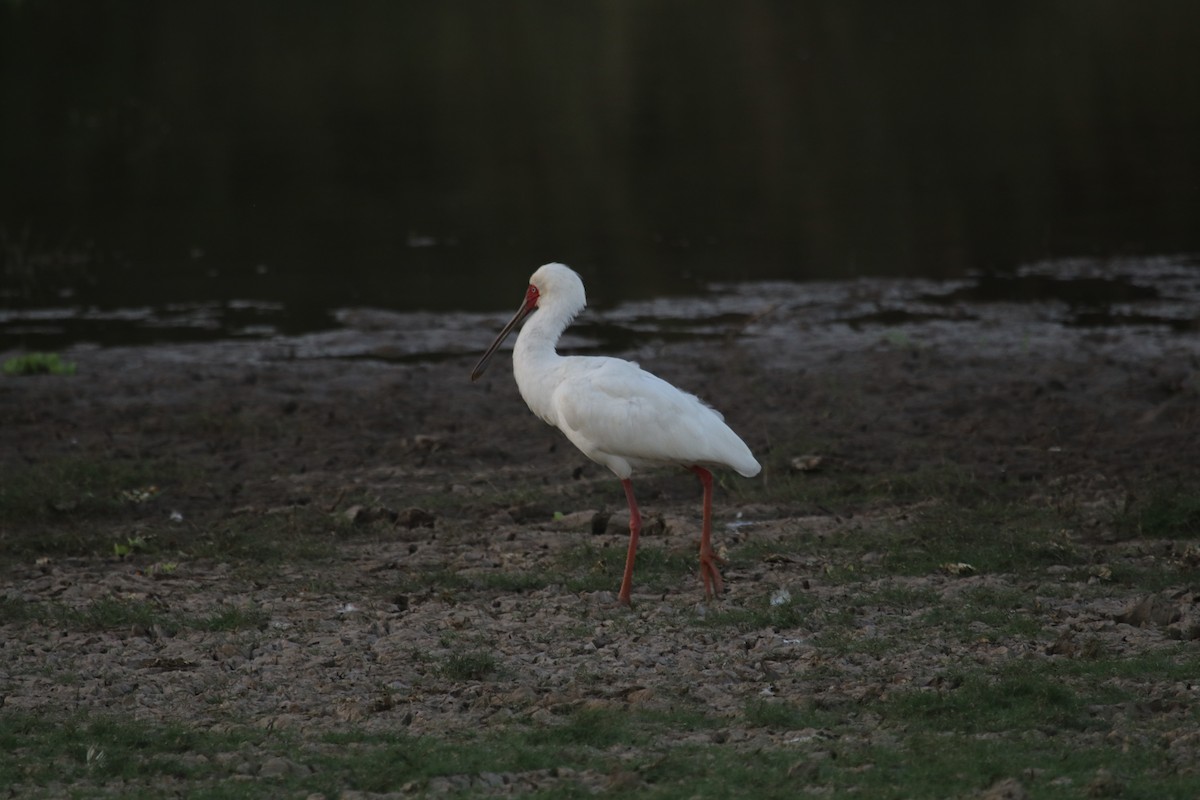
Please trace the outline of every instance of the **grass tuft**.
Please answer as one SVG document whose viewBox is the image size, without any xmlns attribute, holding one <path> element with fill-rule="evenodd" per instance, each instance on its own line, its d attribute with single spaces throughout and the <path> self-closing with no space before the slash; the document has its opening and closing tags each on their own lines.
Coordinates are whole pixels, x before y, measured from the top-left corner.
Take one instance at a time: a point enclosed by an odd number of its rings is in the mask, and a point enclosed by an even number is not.
<svg viewBox="0 0 1200 800">
<path fill-rule="evenodd" d="M 898 692 L 881 709 L 886 717 L 911 729 L 915 726 L 930 732 L 978 733 L 1042 728 L 1064 730 L 1084 730 L 1093 724 L 1084 712 L 1084 704 L 1076 690 L 1045 669 L 1033 669 L 1014 665 L 997 675 L 990 675 L 979 670 L 949 675 L 943 684 L 954 687 L 949 689 Z"/>
<path fill-rule="evenodd" d="M 43 374 L 66 375 L 73 375 L 76 371 L 76 365 L 72 362 L 65 362 L 57 353 L 48 353 L 34 352 L 9 359 L 3 363 L 3 373 L 12 376 L 23 376 Z"/>
<path fill-rule="evenodd" d="M 269 614 L 257 608 L 249 608 L 227 605 L 195 619 L 190 627 L 213 632 L 261 629 L 265 628 L 269 620 Z"/>
<path fill-rule="evenodd" d="M 441 667 L 440 673 L 445 677 L 455 680 L 482 680 L 494 674 L 498 669 L 498 662 L 492 654 L 484 651 L 452 654 L 446 658 Z"/>
<path fill-rule="evenodd" d="M 261 629 L 266 625 L 268 617 L 262 610 L 224 606 L 205 614 L 197 616 L 176 614 L 155 601 L 104 597 L 80 607 L 70 607 L 56 603 L 41 603 L 0 597 L 0 623 L 38 623 L 69 631 L 93 631 L 114 630 L 133 627 L 149 628 L 156 625 L 174 629 L 184 628 L 207 631 L 232 631 Z"/>
<path fill-rule="evenodd" d="M 18 467 L 7 466 L 0 470 L 0 520 L 20 524 L 43 520 L 82 520 L 97 517 L 108 517 L 151 500 L 158 492 L 157 486 L 175 477 L 173 467 L 162 463 L 153 464 L 129 459 L 69 457 L 36 462 Z"/>
<path fill-rule="evenodd" d="M 1179 488 L 1172 490 L 1162 489 L 1155 491 L 1146 499 L 1134 502 L 1129 508 L 1118 515 L 1115 525 L 1117 532 L 1125 538 L 1200 538 L 1200 493 Z"/>
<path fill-rule="evenodd" d="M 562 724 L 534 729 L 524 737 L 532 745 L 560 745 L 605 748 L 634 739 L 631 716 L 625 712 L 607 709 L 580 709 L 571 714 Z"/>
<path fill-rule="evenodd" d="M 810 727 L 821 727 L 828 722 L 828 713 L 822 713 L 811 707 L 804 708 L 784 700 L 756 698 L 745 705 L 743 711 L 745 722 L 750 726 L 770 729 L 780 731 L 797 730 Z"/>
</svg>

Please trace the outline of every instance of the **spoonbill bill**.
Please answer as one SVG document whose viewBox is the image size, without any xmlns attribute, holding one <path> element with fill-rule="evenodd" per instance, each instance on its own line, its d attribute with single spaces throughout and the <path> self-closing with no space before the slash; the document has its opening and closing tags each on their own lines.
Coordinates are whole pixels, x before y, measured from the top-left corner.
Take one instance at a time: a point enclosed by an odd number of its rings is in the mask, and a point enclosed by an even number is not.
<svg viewBox="0 0 1200 800">
<path fill-rule="evenodd" d="M 552 263 L 541 267 L 532 274 L 522 303 L 471 372 L 472 382 L 484 372 L 491 358 L 516 326 L 532 315 L 519 334 L 513 352 L 513 372 L 521 395 L 534 415 L 558 429 L 591 460 L 609 468 L 622 483 L 630 511 L 630 536 L 624 573 L 618 597 L 623 605 L 631 602 L 632 577 L 641 526 L 641 519 L 630 479 L 635 466 L 676 463 L 697 474 L 703 487 L 703 523 L 699 554 L 701 576 L 708 599 L 724 590 L 711 542 L 713 481 L 708 467 L 725 466 L 748 478 L 758 474 L 761 467 L 745 443 L 723 420 L 722 415 L 695 396 L 681 390 L 627 360 L 608 357 L 559 356 L 555 346 L 566 327 L 586 305 L 584 285 L 578 274 L 564 264 Z"/>
</svg>

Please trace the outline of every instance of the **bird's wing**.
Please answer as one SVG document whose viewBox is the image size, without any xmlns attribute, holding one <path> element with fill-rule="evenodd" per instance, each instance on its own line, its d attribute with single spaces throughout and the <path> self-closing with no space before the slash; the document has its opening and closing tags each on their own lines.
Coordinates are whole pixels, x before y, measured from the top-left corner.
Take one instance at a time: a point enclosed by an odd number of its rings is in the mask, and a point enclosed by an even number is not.
<svg viewBox="0 0 1200 800">
<path fill-rule="evenodd" d="M 610 454 L 633 460 L 683 463 L 720 463 L 736 467 L 754 460 L 745 445 L 724 422 L 720 414 L 693 395 L 684 392 L 630 362 L 608 358 L 581 358 L 569 364 L 552 398 L 558 415 L 559 427 L 588 455 Z"/>
</svg>

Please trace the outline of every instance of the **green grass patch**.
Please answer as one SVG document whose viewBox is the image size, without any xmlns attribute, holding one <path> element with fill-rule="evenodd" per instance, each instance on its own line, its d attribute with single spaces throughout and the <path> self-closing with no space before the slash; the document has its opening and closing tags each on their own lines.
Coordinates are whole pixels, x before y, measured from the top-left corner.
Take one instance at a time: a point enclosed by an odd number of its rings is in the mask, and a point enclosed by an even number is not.
<svg viewBox="0 0 1200 800">
<path fill-rule="evenodd" d="M 194 558 L 208 558 L 270 564 L 326 560 L 336 557 L 338 539 L 348 537 L 354 530 L 353 524 L 344 518 L 305 506 L 276 513 L 231 517 L 196 534 L 176 534 L 163 544 Z"/>
<path fill-rule="evenodd" d="M 626 546 L 602 547 L 587 543 L 572 547 L 557 557 L 557 571 L 564 576 L 566 589 L 573 592 L 610 590 L 616 591 L 619 586 L 625 565 L 627 550 Z M 676 588 L 687 578 L 698 580 L 698 563 L 696 555 L 670 551 L 659 546 L 641 546 L 638 551 L 635 565 L 634 580 L 635 590 L 661 592 Z"/>
<path fill-rule="evenodd" d="M 463 572 L 446 569 L 424 570 L 408 575 L 412 588 L 430 588 L 451 593 L 467 591 L 528 592 L 546 588 L 553 585 L 561 585 L 571 592 L 618 590 L 623 572 L 626 555 L 626 547 L 603 547 L 587 542 L 558 553 L 545 568 L 534 571 L 474 570 Z M 697 560 L 694 555 L 670 552 L 661 547 L 653 546 L 639 549 L 634 577 L 636 590 L 663 591 L 678 588 L 681 582 L 691 578 L 699 582 Z"/>
<path fill-rule="evenodd" d="M 58 626 L 74 630 L 98 630 L 124 628 L 135 626 L 147 627 L 168 622 L 168 615 L 162 607 L 152 601 L 129 601 L 112 598 L 102 598 L 76 610 L 63 606 L 51 607 L 52 618 Z"/>
<path fill-rule="evenodd" d="M 836 724 L 838 718 L 829 712 L 816 709 L 812 704 L 802 705 L 776 698 L 758 698 L 747 703 L 743 709 L 744 721 L 749 726 L 783 731 L 798 730 L 808 728 L 819 728 Z"/>
<path fill-rule="evenodd" d="M 262 629 L 269 619 L 266 613 L 258 609 L 237 607 L 226 605 L 200 615 L 178 614 L 152 601 L 129 600 L 109 597 L 99 599 L 80 607 L 71 607 L 57 603 L 43 603 L 0 598 L 0 623 L 27 623 L 34 622 L 61 629 L 75 631 L 114 630 L 157 625 L 174 629 L 185 628 L 209 631 L 233 631 Z"/>
<path fill-rule="evenodd" d="M 822 580 L 850 584 L 885 575 L 926 575 L 943 571 L 947 565 L 966 563 L 977 573 L 1023 572 L 1058 564 L 1085 566 L 1087 561 L 1070 536 L 1067 522 L 1052 508 L 1030 503 L 984 501 L 964 505 L 945 501 L 916 507 L 901 516 L 876 520 L 843 533 L 836 531 L 818 536 L 804 530 L 767 542 L 749 541 L 730 549 L 731 561 L 744 567 L 774 553 L 801 553 L 822 558 L 826 563 Z"/>
<path fill-rule="evenodd" d="M 369 733 L 353 728 L 331 733 L 268 733 L 252 727 L 218 733 L 111 717 L 92 718 L 0 713 L 0 782 L 25 797 L 88 796 L 121 780 L 123 797 L 150 797 L 169 791 L 191 797 L 258 798 L 352 791 L 422 793 L 440 787 L 456 797 L 486 793 L 488 774 L 539 775 L 542 788 L 524 796 L 566 798 L 609 796 L 679 800 L 695 797 L 791 798 L 811 789 L 831 797 L 936 798 L 973 795 L 1005 777 L 1019 777 L 1033 797 L 1052 798 L 1098 797 L 1095 781 L 1103 768 L 1118 797 L 1173 799 L 1194 797 L 1195 776 L 1179 773 L 1153 736 L 1106 738 L 1108 724 L 1088 712 L 1093 703 L 1122 702 L 1128 694 L 1085 680 L 1099 665 L 1082 665 L 1064 681 L 1051 670 L 1015 664 L 994 673 L 975 667 L 958 675 L 956 688 L 935 692 L 901 692 L 877 703 L 836 712 L 775 698 L 750 701 L 736 722 L 693 708 L 578 708 L 547 724 L 516 722 L 446 737 L 416 736 L 399 731 Z M 730 724 L 770 733 L 816 729 L 817 735 L 789 744 L 756 739 L 750 749 L 730 743 L 721 731 Z M 299 766 L 297 771 L 250 781 L 228 781 L 230 772 L 245 767 L 252 776 L 267 760 L 279 756 Z M 1163 666 L 1182 671 L 1194 668 L 1194 661 L 1176 654 L 1126 665 L 1129 671 Z M 1134 734 L 1141 721 L 1124 720 L 1122 730 Z"/>
<path fill-rule="evenodd" d="M 72 362 L 64 361 L 57 353 L 48 353 L 34 352 L 6 360 L 2 365 L 3 374 L 11 376 L 24 376 L 41 374 L 72 375 L 76 373 L 76 365 Z"/>
<path fill-rule="evenodd" d="M 569 715 L 558 725 L 534 728 L 523 733 L 522 738 L 531 745 L 540 746 L 550 745 L 583 747 L 601 749 L 633 741 L 638 737 L 634 730 L 638 720 L 630 713 L 605 709 L 581 709 Z"/>
<path fill-rule="evenodd" d="M 97 789 L 113 781 L 216 779 L 212 766 L 206 768 L 184 756 L 200 755 L 212 756 L 236 750 L 244 739 L 233 735 L 198 732 L 180 724 L 152 725 L 118 717 L 71 717 L 58 721 L 49 716 L 0 712 L 0 784 L 9 787 L 60 787 L 58 792 L 46 792 L 45 796 L 61 795 L 62 784 L 81 786 L 76 796 L 88 795 L 87 785 Z"/>
<path fill-rule="evenodd" d="M 553 562 L 544 569 L 536 571 L 484 571 L 458 572 L 448 569 L 426 570 L 410 575 L 413 587 L 432 588 L 449 592 L 469 591 L 528 592 L 559 584 L 574 592 L 608 590 L 616 591 L 623 571 L 626 552 L 625 547 L 601 547 L 588 543 L 571 548 L 556 556 Z M 677 586 L 680 579 L 696 569 L 695 560 L 666 552 L 662 548 L 650 547 L 639 550 L 635 574 L 636 586 L 660 591 Z"/>
<path fill-rule="evenodd" d="M 983 638 L 998 639 L 1009 637 L 1033 638 L 1043 631 L 1043 626 L 1030 607 L 1032 599 L 1025 593 L 1013 587 L 975 586 L 959 592 L 952 600 L 930 603 L 920 620 L 923 625 L 942 630 L 962 642 Z"/>
<path fill-rule="evenodd" d="M 1114 528 L 1119 535 L 1125 538 L 1200 538 L 1200 492 L 1183 488 L 1167 489 L 1158 488 L 1151 491 L 1147 497 L 1133 502 L 1115 520 Z"/>
<path fill-rule="evenodd" d="M 1102 745 L 1078 746 L 1071 737 L 1041 730 L 1028 730 L 978 736 L 958 734 L 924 733 L 910 734 L 900 747 L 870 746 L 844 754 L 840 749 L 836 760 L 827 759 L 811 765 L 815 784 L 829 787 L 835 797 L 867 797 L 889 800 L 975 796 L 1003 778 L 1018 778 L 1032 797 L 1065 800 L 1069 798 L 1116 797 L 1143 800 L 1184 800 L 1195 796 L 1196 779 L 1173 772 L 1162 748 L 1149 744 L 1136 744 L 1123 748 Z"/>
<path fill-rule="evenodd" d="M 182 624 L 186 627 L 191 627 L 212 632 L 227 631 L 255 630 L 265 628 L 269 620 L 269 615 L 261 609 L 226 605 L 202 616 L 191 618 L 183 618 Z"/>
<path fill-rule="evenodd" d="M 1011 491 L 1000 484 L 982 479 L 962 466 L 948 463 L 931 465 L 914 470 L 865 474 L 858 472 L 840 472 L 836 467 L 822 468 L 812 472 L 794 473 L 787 462 L 769 462 L 766 466 L 769 477 L 753 481 L 721 480 L 722 492 L 742 501 L 793 504 L 819 511 L 830 511 L 845 515 L 866 509 L 935 500 L 967 506 L 1003 501 Z M 821 452 L 823 448 L 805 449 L 782 448 L 780 452 Z"/>
<path fill-rule="evenodd" d="M 440 674 L 444 677 L 454 680 L 466 680 L 477 681 L 490 677 L 498 671 L 499 663 L 491 653 L 484 651 L 476 651 L 464 653 L 454 653 L 448 656 L 441 665 Z"/>
<path fill-rule="evenodd" d="M 448 775 L 470 777 L 489 772 L 517 772 L 539 770 L 592 770 L 603 775 L 631 769 L 635 774 L 650 770 L 664 757 L 663 744 L 684 733 L 716 730 L 723 721 L 692 710 L 579 709 L 564 714 L 559 722 L 544 725 L 514 724 L 500 730 L 481 730 L 476 734 L 444 739 L 393 734 L 378 735 L 353 732 L 326 735 L 323 740 L 337 746 L 337 753 L 324 756 L 321 763 L 334 773 L 345 771 L 347 759 L 341 754 L 356 752 L 351 788 L 363 791 L 388 792 L 414 781 L 421 785 L 435 778 Z M 531 795 L 545 797 L 593 797 L 591 787 L 568 777 L 544 792 Z M 693 775 L 684 786 L 668 787 L 671 796 L 689 797 L 675 792 L 728 791 L 734 785 L 723 780 L 698 782 Z M 715 746 L 700 757 L 720 757 L 721 749 Z M 631 762 L 625 754 L 641 752 Z"/>
<path fill-rule="evenodd" d="M 498 591 L 504 593 L 516 593 L 527 592 L 545 588 L 553 583 L 553 576 L 542 572 L 510 572 L 498 571 L 485 573 L 479 576 L 479 584 L 483 589 Z"/>
<path fill-rule="evenodd" d="M 1044 668 L 1066 679 L 1082 682 L 1091 686 L 1115 679 L 1125 680 L 1136 684 L 1194 680 L 1195 675 L 1200 675 L 1200 653 L 1187 644 L 1182 644 L 1177 648 L 1155 650 L 1124 658 L 1100 657 L 1089 659 L 1075 659 Z"/>
<path fill-rule="evenodd" d="M 885 717 L 898 722 L 910 729 L 971 733 L 1022 730 L 1044 726 L 1061 730 L 1083 730 L 1093 724 L 1084 712 L 1084 705 L 1078 693 L 1062 681 L 1037 669 L 1023 669 L 1018 666 L 994 675 L 973 671 L 948 677 L 948 681 L 954 688 L 942 691 L 913 691 L 897 693 L 880 709 Z"/>
<path fill-rule="evenodd" d="M 1010 503 L 987 503 L 971 506 L 940 504 L 913 510 L 910 516 L 891 523 L 881 524 L 828 544 L 808 547 L 828 554 L 836 567 L 831 571 L 850 581 L 860 580 L 857 573 L 868 572 L 907 575 L 923 575 L 941 571 L 946 564 L 967 563 L 978 573 L 1016 572 L 1058 564 L 1083 564 L 1083 557 L 1077 552 L 1060 517 L 1053 511 L 1043 507 Z M 862 567 L 860 560 L 866 553 L 878 553 L 882 556 L 872 567 Z"/>
<path fill-rule="evenodd" d="M 157 502 L 158 487 L 176 478 L 177 470 L 171 464 L 119 458 L 99 458 L 65 457 L 18 466 L 10 464 L 0 468 L 0 522 L 28 524 L 32 521 L 86 519 L 111 516 L 121 511 Z"/>
<path fill-rule="evenodd" d="M 445 568 L 428 570 L 415 570 L 407 574 L 405 585 L 411 591 L 422 589 L 432 589 L 451 595 L 461 592 L 474 591 L 495 591 L 503 593 L 520 593 L 544 588 L 555 582 L 555 576 L 547 573 L 519 571 L 482 571 L 460 572 Z"/>
<path fill-rule="evenodd" d="M 741 606 L 716 605 L 701 611 L 692 611 L 694 623 L 703 627 L 729 628 L 743 633 L 763 629 L 786 630 L 800 626 L 810 621 L 817 608 L 817 602 L 810 596 L 797 590 L 788 600 L 773 604 L 772 595 L 766 594 L 749 599 Z"/>
<path fill-rule="evenodd" d="M 876 709 L 886 721 L 912 732 L 976 734 L 1037 729 L 1055 732 L 1107 729 L 1111 721 L 1093 714 L 1095 708 L 1116 706 L 1145 699 L 1138 686 L 1188 680 L 1200 667 L 1200 656 L 1187 646 L 1120 658 L 1102 657 L 1047 661 L 1038 659 L 1012 661 L 995 668 L 970 667 L 946 675 L 939 689 L 896 692 Z M 1194 719 L 1199 716 L 1194 709 L 1189 714 Z"/>
<path fill-rule="evenodd" d="M 130 601 L 113 598 L 102 598 L 76 608 L 57 603 L 29 602 L 17 599 L 0 599 L 0 622 L 30 623 L 35 622 L 61 629 L 76 631 L 103 630 L 168 623 L 173 621 L 161 606 L 147 601 Z"/>
<path fill-rule="evenodd" d="M 980 572 L 998 573 L 1023 570 L 1053 564 L 1076 563 L 1080 560 L 1062 526 L 1062 521 L 1050 510 L 1012 504 L 989 504 L 973 508 L 940 505 L 923 511 L 910 524 L 893 530 L 897 539 L 884 557 L 884 565 L 889 571 L 907 574 L 925 574 L 936 571 L 948 563 L 968 563 Z"/>
<path fill-rule="evenodd" d="M 418 589 L 431 588 L 449 592 L 471 589 L 473 584 L 469 577 L 453 570 L 446 568 L 414 571 L 407 574 L 406 589 L 413 591 Z"/>
</svg>

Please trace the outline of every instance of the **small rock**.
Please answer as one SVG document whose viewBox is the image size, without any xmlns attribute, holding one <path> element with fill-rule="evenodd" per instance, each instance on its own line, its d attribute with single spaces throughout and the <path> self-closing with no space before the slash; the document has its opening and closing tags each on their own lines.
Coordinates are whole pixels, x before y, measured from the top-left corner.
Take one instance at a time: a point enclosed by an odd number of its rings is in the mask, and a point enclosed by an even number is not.
<svg viewBox="0 0 1200 800">
<path fill-rule="evenodd" d="M 1179 622 L 1169 625 L 1166 630 L 1167 633 L 1171 638 L 1186 641 L 1190 641 L 1200 639 L 1200 620 L 1189 617 L 1184 617 Z"/>
<path fill-rule="evenodd" d="M 822 762 L 815 760 L 804 760 L 796 763 L 789 767 L 787 774 L 790 778 L 797 779 L 806 782 L 816 782 L 819 778 Z"/>
<path fill-rule="evenodd" d="M 597 513 L 593 511 L 577 511 L 566 514 L 558 514 L 554 516 L 554 521 L 555 527 L 564 530 L 575 530 L 594 529 L 594 519 Z"/>
<path fill-rule="evenodd" d="M 506 782 L 503 776 L 498 773 L 492 772 L 484 772 L 479 774 L 479 782 L 485 786 L 491 788 L 501 788 Z"/>
<path fill-rule="evenodd" d="M 441 436 L 424 434 L 416 434 L 411 441 L 411 447 L 415 450 L 426 452 L 435 452 L 443 447 L 443 439 Z"/>
<path fill-rule="evenodd" d="M 641 536 L 662 536 L 666 531 L 666 523 L 665 519 L 661 514 L 656 516 L 644 522 L 641 532 Z"/>
<path fill-rule="evenodd" d="M 642 782 L 638 773 L 631 771 L 618 769 L 608 776 L 608 780 L 607 789 L 615 793 L 619 794 L 636 789 L 641 786 Z"/>
<path fill-rule="evenodd" d="M 540 523 L 553 518 L 554 510 L 543 504 L 527 503 L 509 507 L 507 512 L 512 522 L 519 524 L 532 523 Z"/>
<path fill-rule="evenodd" d="M 549 709 L 543 708 L 539 708 L 529 715 L 531 721 L 540 725 L 553 725 L 556 721 L 556 717 Z"/>
<path fill-rule="evenodd" d="M 395 519 L 395 525 L 402 526 L 411 529 L 418 527 L 430 528 L 434 527 L 437 518 L 433 513 L 416 507 L 412 507 L 404 510 L 397 515 Z"/>
<path fill-rule="evenodd" d="M 1086 796 L 1094 798 L 1117 797 L 1122 796 L 1124 789 L 1124 784 L 1120 781 L 1107 769 L 1102 768 L 1097 771 L 1095 778 L 1086 785 Z"/>
<path fill-rule="evenodd" d="M 258 773 L 260 777 L 269 778 L 281 778 L 293 775 L 305 774 L 308 770 L 302 765 L 281 756 L 274 756 L 265 760 L 260 768 Z"/>
<path fill-rule="evenodd" d="M 790 459 L 790 470 L 795 473 L 805 473 L 818 471 L 824 459 L 823 455 L 807 454 Z"/>
<path fill-rule="evenodd" d="M 1010 778 L 999 781 L 978 795 L 980 800 L 1029 800 L 1029 794 L 1021 782 L 1015 779 Z"/>
<path fill-rule="evenodd" d="M 1168 606 L 1156 601 L 1154 595 L 1149 595 L 1138 603 L 1125 611 L 1113 617 L 1116 622 L 1127 624 L 1136 627 L 1141 627 L 1149 623 L 1165 626 L 1178 621 L 1182 614 L 1177 607 Z"/>
<path fill-rule="evenodd" d="M 1047 646 L 1045 652 L 1049 655 L 1060 655 L 1072 658 L 1076 656 L 1080 651 L 1080 647 L 1071 631 L 1065 629 L 1058 637 L 1055 642 Z"/>
<path fill-rule="evenodd" d="M 602 711 L 610 709 L 613 705 L 609 701 L 603 698 L 590 698 L 583 701 L 580 709 L 587 711 Z"/>
<path fill-rule="evenodd" d="M 240 649 L 236 644 L 229 642 L 225 642 L 214 647 L 212 654 L 213 660 L 225 660 L 242 657 L 243 655 Z"/>
<path fill-rule="evenodd" d="M 335 718 L 342 722 L 352 723 L 359 722 L 367 716 L 367 711 L 362 703 L 352 700 L 346 700 L 339 703 L 335 706 L 334 713 Z"/>
</svg>

